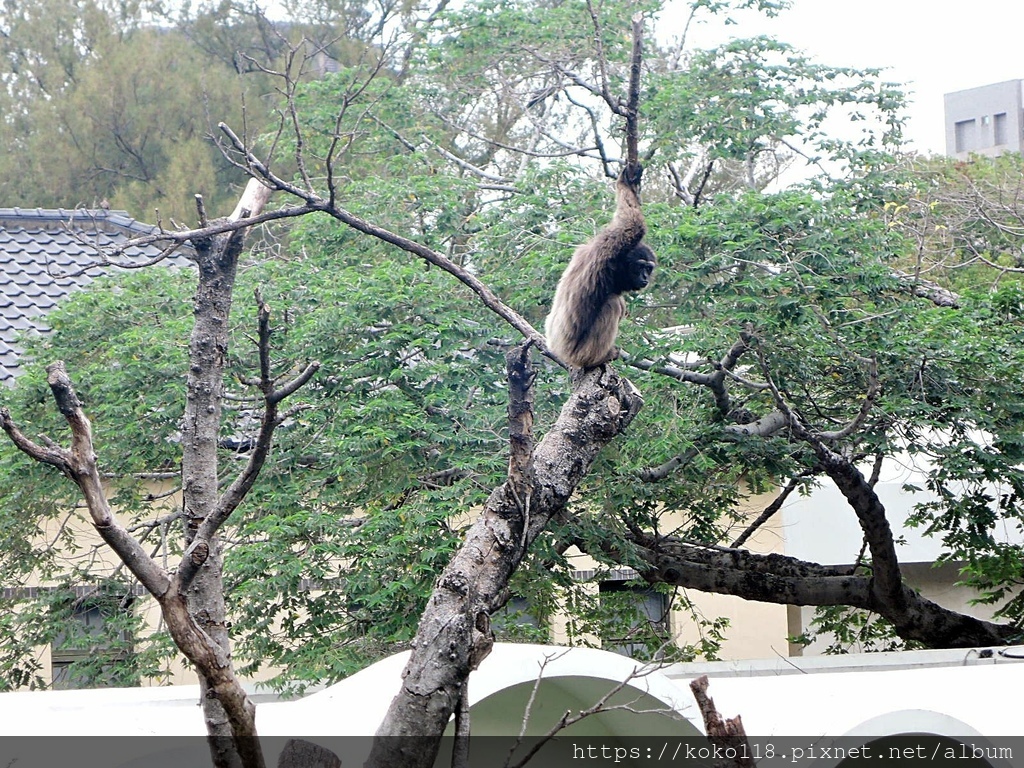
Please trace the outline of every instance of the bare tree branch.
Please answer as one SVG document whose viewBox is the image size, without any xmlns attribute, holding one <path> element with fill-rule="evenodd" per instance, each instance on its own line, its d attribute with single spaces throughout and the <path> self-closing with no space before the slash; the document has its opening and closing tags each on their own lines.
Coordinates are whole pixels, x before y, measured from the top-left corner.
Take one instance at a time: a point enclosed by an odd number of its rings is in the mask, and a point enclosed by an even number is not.
<svg viewBox="0 0 1024 768">
<path fill-rule="evenodd" d="M 626 167 L 637 167 L 640 163 L 638 149 L 639 126 L 638 128 L 641 71 L 642 71 L 643 43 L 643 13 L 637 13 L 632 18 L 632 51 L 628 91 L 625 106 L 626 130 L 625 134 L 626 154 Z"/>
<path fill-rule="evenodd" d="M 749 334 L 744 332 L 728 351 L 717 361 L 707 361 L 702 365 L 710 365 L 714 370 L 710 373 L 703 373 L 687 367 L 658 364 L 648 359 L 636 359 L 623 355 L 632 366 L 673 378 L 679 381 L 708 387 L 713 395 L 718 413 L 722 417 L 726 417 L 732 412 L 732 402 L 726 383 L 727 379 L 733 380 L 750 389 L 761 389 L 766 387 L 744 379 L 733 372 L 744 354 L 749 350 Z M 694 363 L 693 368 L 698 367 L 702 363 Z"/>
<path fill-rule="evenodd" d="M 544 337 L 524 318 L 499 299 L 482 281 L 469 271 L 444 256 L 421 244 L 387 230 L 350 213 L 332 201 L 325 200 L 314 193 L 302 189 L 276 176 L 251 153 L 237 136 L 225 124 L 220 126 L 238 151 L 245 154 L 263 181 L 304 201 L 305 205 L 292 210 L 288 215 L 293 216 L 315 211 L 325 212 L 352 228 L 402 249 L 446 271 L 475 292 L 485 306 L 530 340 L 546 354 L 547 348 Z"/>
<path fill-rule="evenodd" d="M 270 348 L 271 326 L 270 321 L 271 311 L 257 289 L 256 296 L 258 307 L 258 345 L 260 364 L 260 375 L 259 386 L 264 398 L 264 410 L 258 435 L 245 467 L 220 497 L 213 511 L 202 521 L 176 575 L 178 589 L 185 591 L 204 561 L 197 553 L 209 551 L 211 539 L 244 499 L 254 484 L 270 452 L 276 427 L 286 418 L 280 414 L 278 406 L 284 399 L 307 383 L 321 366 L 318 361 L 311 362 L 295 377 L 280 387 L 276 387 L 271 372 Z"/>
<path fill-rule="evenodd" d="M 787 484 L 776 497 L 762 512 L 731 544 L 730 548 L 741 548 L 758 529 L 772 518 L 782 507 L 786 500 L 791 494 L 811 472 L 805 472 L 789 480 Z"/>
<path fill-rule="evenodd" d="M 612 166 L 613 161 L 607 153 L 601 133 L 600 122 L 597 113 L 593 107 L 575 99 L 567 90 L 564 93 L 566 100 L 586 113 L 590 120 L 596 148 L 605 174 L 608 178 L 616 178 L 618 174 L 614 170 Z"/>
<path fill-rule="evenodd" d="M 252 177 L 247 184 L 234 209 L 228 217 L 229 221 L 236 222 L 244 220 L 249 220 L 262 212 L 273 193 L 273 188 Z"/>
<path fill-rule="evenodd" d="M 646 468 L 640 471 L 640 478 L 645 482 L 658 482 L 665 479 L 678 469 L 691 461 L 699 455 L 700 449 L 695 446 L 692 446 L 685 451 L 671 458 L 660 465 L 653 467 Z"/>
<path fill-rule="evenodd" d="M 98 469 L 90 422 L 86 416 L 62 360 L 47 366 L 48 381 L 55 403 L 70 427 L 72 438 L 70 449 L 65 449 L 48 440 L 46 446 L 39 446 L 25 436 L 14 424 L 7 408 L 0 409 L 0 425 L 19 449 L 35 460 L 55 466 L 78 485 L 83 495 L 95 529 L 151 594 L 159 598 L 168 591 L 170 584 L 169 576 L 117 519 L 108 503 Z"/>
<path fill-rule="evenodd" d="M 594 31 L 595 57 L 599 68 L 600 88 L 595 92 L 602 97 L 612 111 L 618 114 L 622 114 L 622 106 L 618 99 L 612 96 L 609 86 L 607 68 L 607 60 L 604 52 L 602 27 L 592 0 L 587 0 L 587 8 L 590 15 Z"/>
<path fill-rule="evenodd" d="M 739 425 L 730 425 L 723 428 L 726 434 L 745 437 L 754 436 L 767 437 L 778 433 L 789 425 L 789 418 L 783 411 L 777 410 L 751 423 Z"/>
<path fill-rule="evenodd" d="M 530 363 L 530 345 L 528 341 L 519 347 L 509 352 L 506 357 L 506 366 L 509 385 L 509 404 L 510 454 L 508 476 L 510 487 L 524 517 L 524 534 L 528 530 L 534 480 L 533 457 L 534 444 L 533 435 L 533 406 L 535 373 Z"/>
<path fill-rule="evenodd" d="M 908 274 L 894 269 L 893 274 L 900 282 L 908 287 L 912 295 L 929 300 L 934 304 L 941 307 L 958 308 L 960 300 L 959 295 L 931 281 L 926 280 L 917 275 Z"/>
<path fill-rule="evenodd" d="M 739 768 L 752 768 L 755 764 L 752 757 L 753 753 L 749 744 L 740 715 L 725 720 L 718 711 L 713 701 L 707 694 L 709 682 L 706 674 L 690 682 L 690 687 L 703 717 L 707 736 L 713 745 L 723 750 L 724 754 L 735 756 L 718 765 L 733 765 Z"/>
<path fill-rule="evenodd" d="M 604 712 L 617 711 L 627 711 L 641 714 L 674 713 L 671 709 L 641 709 L 633 705 L 640 700 L 639 696 L 630 702 L 621 704 L 610 704 L 611 700 L 622 691 L 633 681 L 650 675 L 657 669 L 657 665 L 643 665 L 634 668 L 624 679 L 618 682 L 607 692 L 591 705 L 574 713 L 569 709 L 548 730 L 536 740 L 521 758 L 512 763 L 512 755 L 521 742 L 522 733 L 513 746 L 505 763 L 506 768 L 523 768 L 549 742 L 565 729 L 587 718 Z M 524 717 L 524 727 L 541 682 L 548 659 L 545 658 L 531 694 Z"/>
</svg>

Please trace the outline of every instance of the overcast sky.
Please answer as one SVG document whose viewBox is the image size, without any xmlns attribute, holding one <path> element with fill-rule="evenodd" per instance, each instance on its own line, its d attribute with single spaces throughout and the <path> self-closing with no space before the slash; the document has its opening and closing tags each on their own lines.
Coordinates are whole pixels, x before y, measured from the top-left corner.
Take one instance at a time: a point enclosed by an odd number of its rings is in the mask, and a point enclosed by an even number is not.
<svg viewBox="0 0 1024 768">
<path fill-rule="evenodd" d="M 885 79 L 905 83 L 911 98 L 905 135 L 918 152 L 944 153 L 943 93 L 1024 77 L 1024 0 L 981 0 L 954 2 L 947 0 L 795 0 L 793 7 L 771 22 L 747 16 L 739 26 L 725 28 L 732 37 L 767 33 L 807 53 L 821 63 L 839 66 L 886 67 Z M 702 44 L 713 31 L 704 27 L 695 41 Z"/>
</svg>

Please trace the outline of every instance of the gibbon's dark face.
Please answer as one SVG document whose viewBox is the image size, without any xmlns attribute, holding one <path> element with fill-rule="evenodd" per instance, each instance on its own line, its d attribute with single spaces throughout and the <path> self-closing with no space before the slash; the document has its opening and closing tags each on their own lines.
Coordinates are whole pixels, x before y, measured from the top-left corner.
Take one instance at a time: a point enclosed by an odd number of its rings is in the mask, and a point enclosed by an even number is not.
<svg viewBox="0 0 1024 768">
<path fill-rule="evenodd" d="M 642 242 L 624 257 L 623 269 L 621 274 L 620 291 L 635 291 L 644 288 L 649 284 L 653 270 L 656 264 L 656 258 L 650 247 Z"/>
</svg>

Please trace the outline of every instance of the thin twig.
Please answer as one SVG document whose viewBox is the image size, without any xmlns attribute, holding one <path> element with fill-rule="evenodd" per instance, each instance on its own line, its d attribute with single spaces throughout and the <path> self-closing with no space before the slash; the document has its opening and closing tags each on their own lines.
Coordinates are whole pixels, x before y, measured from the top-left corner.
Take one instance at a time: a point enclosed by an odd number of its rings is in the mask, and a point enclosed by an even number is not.
<svg viewBox="0 0 1024 768">
<path fill-rule="evenodd" d="M 786 500 L 805 478 L 814 472 L 809 470 L 802 473 L 791 479 L 779 494 L 762 512 L 731 544 L 730 548 L 740 548 L 756 531 L 776 514 L 782 507 Z"/>
</svg>

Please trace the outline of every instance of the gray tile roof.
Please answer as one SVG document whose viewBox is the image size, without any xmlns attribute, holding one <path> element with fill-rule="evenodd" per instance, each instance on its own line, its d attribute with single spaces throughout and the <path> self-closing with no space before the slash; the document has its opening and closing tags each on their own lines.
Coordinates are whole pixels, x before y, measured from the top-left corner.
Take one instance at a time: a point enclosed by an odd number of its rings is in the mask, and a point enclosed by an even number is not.
<svg viewBox="0 0 1024 768">
<path fill-rule="evenodd" d="M 0 384 L 11 384 L 19 372 L 19 351 L 15 338 L 21 332 L 46 332 L 45 314 L 72 292 L 86 285 L 101 273 L 117 268 L 98 266 L 99 249 L 118 245 L 129 239 L 154 232 L 154 227 L 137 222 L 124 212 L 100 209 L 86 210 L 0 208 Z M 117 261 L 139 263 L 158 256 L 160 249 L 156 244 L 129 250 Z M 184 258 L 179 256 L 174 263 L 183 264 Z M 80 272 L 91 265 L 88 273 Z"/>
</svg>

